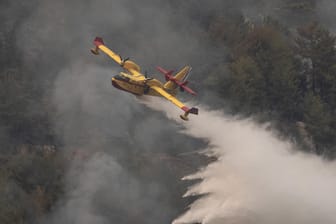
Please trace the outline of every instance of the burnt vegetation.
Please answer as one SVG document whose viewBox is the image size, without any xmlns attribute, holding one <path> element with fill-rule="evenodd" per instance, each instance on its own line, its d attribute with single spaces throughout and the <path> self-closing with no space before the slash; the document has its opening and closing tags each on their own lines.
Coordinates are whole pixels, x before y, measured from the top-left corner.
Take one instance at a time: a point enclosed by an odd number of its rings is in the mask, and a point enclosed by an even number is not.
<svg viewBox="0 0 336 224">
<path fill-rule="evenodd" d="M 195 8 L 190 15 L 205 30 L 200 38 L 217 45 L 224 45 L 228 51 L 223 53 L 223 60 L 214 64 L 209 60 L 210 70 L 198 80 L 200 88 L 219 96 L 222 102 L 235 114 L 246 116 L 253 116 L 263 121 L 272 121 L 282 135 L 291 136 L 303 150 L 321 155 L 332 160 L 336 154 L 336 52 L 335 45 L 336 37 L 328 28 L 317 22 L 316 13 L 317 1 L 311 0 L 296 1 L 283 1 L 272 8 L 275 16 L 263 15 L 256 20 L 250 19 L 232 6 L 217 13 L 202 14 L 201 6 L 196 3 L 189 2 Z M 66 171 L 72 160 L 85 158 L 75 150 L 67 152 L 61 137 L 55 131 L 55 121 L 59 115 L 50 97 L 53 84 L 53 76 L 56 72 L 56 64 L 48 70 L 25 64 L 22 60 L 21 50 L 17 47 L 16 30 L 29 14 L 30 6 L 20 5 L 17 10 L 22 10 L 21 17 L 11 17 L 10 13 L 1 15 L 0 52 L 0 140 L 1 144 L 0 157 L 0 223 L 36 223 L 51 212 L 57 204 L 64 196 Z M 179 182 L 180 178 L 208 162 L 193 155 L 190 159 L 186 156 L 180 157 L 177 153 L 155 154 L 136 152 L 128 153 L 120 152 L 117 156 L 122 161 L 127 161 L 126 169 L 139 178 L 148 178 L 161 183 L 171 193 L 165 198 L 167 206 L 177 207 L 177 212 L 172 212 L 172 220 L 188 203 L 178 199 L 183 193 L 186 185 Z M 123 219 L 122 223 L 145 223 L 141 210 L 130 214 L 130 219 Z M 135 148 L 125 136 L 123 144 L 130 148 Z M 45 63 L 49 60 L 41 55 L 38 63 Z M 193 142 L 187 146 L 192 149 Z M 169 1 L 174 5 L 177 1 Z M 167 177 L 163 182 L 162 176 Z"/>
</svg>

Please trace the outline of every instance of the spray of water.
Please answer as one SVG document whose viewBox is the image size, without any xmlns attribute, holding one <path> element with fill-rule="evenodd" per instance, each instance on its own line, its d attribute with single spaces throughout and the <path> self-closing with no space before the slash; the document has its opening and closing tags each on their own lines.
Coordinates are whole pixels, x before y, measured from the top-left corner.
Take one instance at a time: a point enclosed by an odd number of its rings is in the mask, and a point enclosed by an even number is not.
<svg viewBox="0 0 336 224">
<path fill-rule="evenodd" d="M 146 104 L 153 108 L 165 111 L 168 117 L 184 125 L 186 133 L 193 137 L 209 139 L 209 145 L 207 152 L 218 157 L 218 160 L 210 164 L 195 174 L 185 177 L 186 180 L 201 179 L 200 183 L 192 186 L 183 197 L 194 195 L 203 195 L 200 199 L 195 201 L 186 212 L 176 219 L 172 224 L 191 223 L 220 224 L 218 223 L 239 223 L 278 224 L 282 223 L 305 224 L 322 223 L 327 224 L 336 223 L 336 163 L 324 161 L 319 157 L 298 152 L 293 144 L 279 139 L 268 129 L 267 125 L 263 126 L 258 125 L 251 120 L 242 120 L 227 116 L 220 112 L 209 111 L 204 108 L 200 108 L 200 116 L 191 118 L 189 122 L 179 121 L 178 112 L 173 106 L 160 100 Z"/>
</svg>

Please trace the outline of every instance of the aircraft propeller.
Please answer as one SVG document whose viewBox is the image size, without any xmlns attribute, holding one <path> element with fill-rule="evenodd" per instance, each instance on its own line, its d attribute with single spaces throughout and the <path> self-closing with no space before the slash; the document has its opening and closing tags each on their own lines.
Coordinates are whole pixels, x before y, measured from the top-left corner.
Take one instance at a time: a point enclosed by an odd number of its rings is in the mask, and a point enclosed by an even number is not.
<svg viewBox="0 0 336 224">
<path fill-rule="evenodd" d="M 124 63 L 129 60 L 131 59 L 129 57 L 124 58 L 126 59 L 121 58 L 123 57 L 119 55 L 121 61 L 121 65 L 123 68 Z"/>
<path fill-rule="evenodd" d="M 155 78 L 149 77 L 148 76 L 148 72 L 146 71 L 145 70 L 144 74 L 146 81 L 154 79 Z"/>
</svg>

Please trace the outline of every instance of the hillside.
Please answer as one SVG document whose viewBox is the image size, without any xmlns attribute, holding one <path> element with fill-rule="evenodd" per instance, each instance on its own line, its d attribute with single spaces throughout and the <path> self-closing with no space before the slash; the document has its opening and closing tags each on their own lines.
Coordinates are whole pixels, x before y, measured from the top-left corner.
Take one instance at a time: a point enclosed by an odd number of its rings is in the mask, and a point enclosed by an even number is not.
<svg viewBox="0 0 336 224">
<path fill-rule="evenodd" d="M 278 135 L 295 143 L 301 151 L 318 155 L 331 161 L 335 157 L 336 133 L 336 71 L 335 28 L 331 11 L 336 7 L 332 1 L 299 0 L 249 1 L 178 1 L 157 1 L 147 0 L 140 3 L 119 0 L 96 2 L 90 0 L 56 1 L 45 1 L 35 0 L 30 2 L 2 1 L 0 5 L 0 121 L 1 164 L 0 169 L 0 223 L 82 223 L 82 216 L 89 223 L 117 222 L 122 223 L 169 223 L 183 212 L 193 199 L 180 198 L 192 182 L 180 182 L 181 178 L 197 170 L 215 159 L 196 153 L 209 144 L 206 139 L 193 138 L 183 133 L 184 127 L 167 119 L 163 114 L 153 111 L 141 104 L 132 96 L 114 89 L 110 84 L 110 78 L 121 70 L 103 57 L 96 58 L 90 55 L 89 49 L 95 36 L 103 36 L 109 46 L 123 56 L 129 56 L 142 66 L 143 70 L 157 78 L 163 80 L 154 70 L 156 65 L 177 70 L 187 63 L 194 67 L 189 85 L 198 92 L 197 103 L 241 117 L 250 117 L 262 124 L 269 122 Z M 181 94 L 183 101 L 195 100 L 185 94 Z"/>
</svg>

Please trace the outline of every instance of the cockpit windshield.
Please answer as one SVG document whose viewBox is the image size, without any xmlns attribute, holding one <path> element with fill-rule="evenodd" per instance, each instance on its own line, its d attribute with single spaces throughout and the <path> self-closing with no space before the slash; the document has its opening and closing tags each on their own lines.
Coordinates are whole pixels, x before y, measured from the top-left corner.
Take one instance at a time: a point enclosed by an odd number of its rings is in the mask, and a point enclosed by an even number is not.
<svg viewBox="0 0 336 224">
<path fill-rule="evenodd" d="M 129 81 L 130 79 L 131 78 L 124 76 L 126 75 L 120 74 L 116 75 L 113 77 L 117 80 L 124 81 Z"/>
</svg>

